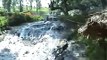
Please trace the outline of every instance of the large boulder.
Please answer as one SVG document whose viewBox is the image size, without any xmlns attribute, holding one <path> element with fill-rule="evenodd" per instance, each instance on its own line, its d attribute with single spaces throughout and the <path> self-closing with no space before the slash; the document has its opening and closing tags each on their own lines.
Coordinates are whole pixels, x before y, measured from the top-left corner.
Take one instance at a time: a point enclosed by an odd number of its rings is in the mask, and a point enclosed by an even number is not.
<svg viewBox="0 0 107 60">
<path fill-rule="evenodd" d="M 105 11 L 103 12 L 98 12 L 91 15 L 89 19 L 88 17 L 88 20 L 85 25 L 80 28 L 79 28 L 78 32 L 84 35 L 85 36 L 93 38 L 103 38 L 107 37 L 107 12 Z"/>
</svg>

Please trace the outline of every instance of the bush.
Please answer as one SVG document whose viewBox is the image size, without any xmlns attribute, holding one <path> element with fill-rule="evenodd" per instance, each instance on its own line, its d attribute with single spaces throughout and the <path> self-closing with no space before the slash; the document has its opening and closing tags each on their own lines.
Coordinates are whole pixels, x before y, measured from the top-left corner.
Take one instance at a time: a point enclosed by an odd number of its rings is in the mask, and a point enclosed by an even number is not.
<svg viewBox="0 0 107 60">
<path fill-rule="evenodd" d="M 4 30 L 7 26 L 8 24 L 8 19 L 7 21 L 6 17 L 0 16 L 0 32 Z"/>
<path fill-rule="evenodd" d="M 1 28 L 4 27 L 8 25 L 8 21 L 6 17 L 0 16 L 0 26 Z"/>
<path fill-rule="evenodd" d="M 8 24 L 10 26 L 15 26 L 19 25 L 23 23 L 29 22 L 38 21 L 42 20 L 44 18 L 42 16 L 34 15 L 30 12 L 29 11 L 27 12 L 23 12 L 19 13 L 21 12 L 9 13 L 5 13 L 5 16 L 0 17 L 0 23 L 1 21 L 0 26 L 0 27 L 5 25 Z"/>
<path fill-rule="evenodd" d="M 20 14 L 24 16 L 22 17 L 24 17 L 26 22 L 32 22 L 32 18 L 30 18 L 34 15 L 32 13 L 28 11 L 29 12 L 24 12 Z"/>
<path fill-rule="evenodd" d="M 5 12 L 4 11 L 0 11 L 0 16 L 5 16 Z"/>
<path fill-rule="evenodd" d="M 19 25 L 26 22 L 32 22 L 34 20 L 30 17 L 32 17 L 32 14 L 29 12 L 24 12 L 20 13 L 14 13 L 10 15 L 8 15 L 9 25 L 12 26 Z"/>
<path fill-rule="evenodd" d="M 17 13 L 15 13 L 9 16 L 8 17 L 8 24 L 11 26 L 19 25 L 25 22 L 26 22 L 24 15 Z"/>
<path fill-rule="evenodd" d="M 85 44 L 86 48 L 85 52 L 87 59 L 88 60 L 105 60 L 104 57 L 105 57 L 104 54 L 107 53 L 107 52 L 104 51 L 98 43 L 99 42 L 94 41 L 96 40 L 90 39 L 85 38 L 87 37 L 82 36 L 78 36 L 78 39 L 77 39 L 79 43 Z M 106 49 L 106 51 L 107 51 L 107 50 Z M 107 57 L 107 56 L 106 55 L 106 57 Z"/>
<path fill-rule="evenodd" d="M 34 15 L 36 16 L 32 16 L 33 21 L 38 21 L 43 20 L 43 17 L 38 15 Z"/>
</svg>

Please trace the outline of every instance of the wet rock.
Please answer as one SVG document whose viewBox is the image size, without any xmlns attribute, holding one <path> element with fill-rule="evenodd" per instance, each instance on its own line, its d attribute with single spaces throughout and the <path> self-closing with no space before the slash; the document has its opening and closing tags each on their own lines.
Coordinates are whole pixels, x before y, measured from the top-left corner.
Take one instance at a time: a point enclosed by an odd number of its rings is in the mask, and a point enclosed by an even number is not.
<svg viewBox="0 0 107 60">
<path fill-rule="evenodd" d="M 17 36 L 20 36 L 20 33 L 17 33 Z"/>
<path fill-rule="evenodd" d="M 28 54 L 29 52 L 30 51 L 26 51 L 25 54 Z"/>
<path fill-rule="evenodd" d="M 63 26 L 59 26 L 55 29 L 59 31 L 64 30 L 64 27 Z"/>
<path fill-rule="evenodd" d="M 102 12 L 103 13 L 98 13 L 94 14 L 88 18 L 88 20 L 85 25 L 80 28 L 79 27 L 78 33 L 80 33 L 84 35 L 84 36 L 88 36 L 86 37 L 88 38 L 92 37 L 90 38 L 96 38 L 107 37 L 107 14 L 105 11 L 104 13 Z"/>
<path fill-rule="evenodd" d="M 1 33 L 0 37 L 0 41 L 3 41 L 5 36 L 6 35 L 2 35 Z"/>
<path fill-rule="evenodd" d="M 6 27 L 5 30 L 11 30 L 13 28 L 9 27 Z"/>
<path fill-rule="evenodd" d="M 69 44 L 66 44 L 62 47 L 63 51 L 67 49 L 68 45 Z"/>
<path fill-rule="evenodd" d="M 64 57 L 62 56 L 58 56 L 58 57 L 54 59 L 56 60 L 64 60 Z"/>
<path fill-rule="evenodd" d="M 10 49 L 6 48 L 5 48 L 1 51 L 4 52 L 10 52 Z"/>
<path fill-rule="evenodd" d="M 56 51 L 55 49 L 53 53 L 55 56 L 55 60 L 64 60 L 63 53 L 64 55 L 64 53 L 67 49 L 68 48 L 68 44 L 67 43 L 61 47 L 59 46 L 58 46 Z"/>
</svg>

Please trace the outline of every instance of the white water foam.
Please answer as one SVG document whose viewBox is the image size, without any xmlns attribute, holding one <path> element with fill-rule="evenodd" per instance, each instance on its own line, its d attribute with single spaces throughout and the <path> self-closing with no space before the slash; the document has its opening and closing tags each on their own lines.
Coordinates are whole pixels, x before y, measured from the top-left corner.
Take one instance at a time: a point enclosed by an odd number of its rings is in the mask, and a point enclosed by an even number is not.
<svg viewBox="0 0 107 60">
<path fill-rule="evenodd" d="M 55 40 L 48 35 L 43 36 L 40 40 L 40 42 L 34 45 L 33 44 L 29 45 L 29 43 L 27 46 L 27 42 L 25 45 L 22 40 L 16 36 L 8 35 L 4 38 L 4 41 L 0 42 L 0 60 L 54 60 L 54 55 L 52 54 L 53 50 L 53 49 L 57 48 L 57 47 L 60 42 L 60 40 Z"/>
</svg>

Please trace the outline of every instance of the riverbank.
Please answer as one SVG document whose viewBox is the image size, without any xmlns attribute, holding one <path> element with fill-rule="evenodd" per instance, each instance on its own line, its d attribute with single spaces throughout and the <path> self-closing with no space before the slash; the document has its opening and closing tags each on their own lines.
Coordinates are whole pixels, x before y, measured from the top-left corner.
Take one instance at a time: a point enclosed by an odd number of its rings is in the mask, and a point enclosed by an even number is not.
<svg viewBox="0 0 107 60">
<path fill-rule="evenodd" d="M 0 19 L 0 29 L 1 31 L 4 30 L 8 29 L 10 25 L 11 26 L 15 26 L 20 25 L 27 22 L 31 22 L 43 20 L 43 17 L 38 15 L 34 15 L 30 12 L 29 11 L 27 12 L 19 12 L 15 13 L 17 12 L 13 13 L 10 13 L 0 12 L 0 16 L 1 14 Z"/>
</svg>

